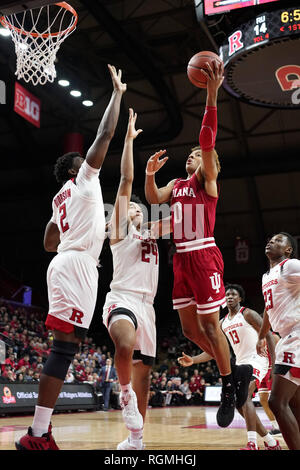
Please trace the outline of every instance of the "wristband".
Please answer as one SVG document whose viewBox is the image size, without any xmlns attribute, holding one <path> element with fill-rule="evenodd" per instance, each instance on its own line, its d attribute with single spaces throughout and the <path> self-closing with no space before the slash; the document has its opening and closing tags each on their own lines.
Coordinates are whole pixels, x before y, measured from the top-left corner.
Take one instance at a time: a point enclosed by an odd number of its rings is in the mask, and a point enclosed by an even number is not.
<svg viewBox="0 0 300 470">
<path fill-rule="evenodd" d="M 157 172 L 156 171 L 148 172 L 147 170 L 145 171 L 146 175 L 150 175 L 148 176 L 153 175 Z"/>
</svg>

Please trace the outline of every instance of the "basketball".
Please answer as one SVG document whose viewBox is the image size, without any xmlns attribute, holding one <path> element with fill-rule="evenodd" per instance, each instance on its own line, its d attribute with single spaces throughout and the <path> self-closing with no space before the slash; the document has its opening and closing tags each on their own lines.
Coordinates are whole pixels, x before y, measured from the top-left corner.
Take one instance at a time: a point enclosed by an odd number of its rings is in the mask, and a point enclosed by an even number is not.
<svg viewBox="0 0 300 470">
<path fill-rule="evenodd" d="M 211 63 L 213 59 L 223 63 L 219 56 L 215 53 L 211 51 L 201 51 L 193 56 L 190 60 L 187 67 L 187 74 L 189 79 L 192 84 L 199 88 L 207 88 L 207 79 L 202 72 L 202 70 L 207 68 L 206 63 L 207 62 Z"/>
</svg>

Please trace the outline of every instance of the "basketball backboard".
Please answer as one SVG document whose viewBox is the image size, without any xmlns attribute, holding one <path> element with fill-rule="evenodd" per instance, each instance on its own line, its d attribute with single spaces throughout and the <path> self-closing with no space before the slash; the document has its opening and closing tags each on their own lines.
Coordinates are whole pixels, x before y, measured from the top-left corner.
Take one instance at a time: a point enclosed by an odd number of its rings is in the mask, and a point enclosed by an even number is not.
<svg viewBox="0 0 300 470">
<path fill-rule="evenodd" d="M 12 0 L 0 0 L 0 16 L 2 15 L 6 15 L 36 8 L 50 4 L 56 3 L 60 0 L 28 0 L 24 2 L 25 1 L 18 0 L 20 1 Z"/>
</svg>

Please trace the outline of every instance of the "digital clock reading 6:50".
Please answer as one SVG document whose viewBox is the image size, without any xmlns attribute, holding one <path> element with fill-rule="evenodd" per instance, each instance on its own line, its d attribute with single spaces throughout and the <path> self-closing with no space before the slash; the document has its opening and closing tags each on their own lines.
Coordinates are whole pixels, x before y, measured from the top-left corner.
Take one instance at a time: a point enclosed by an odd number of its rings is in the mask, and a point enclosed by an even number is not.
<svg viewBox="0 0 300 470">
<path fill-rule="evenodd" d="M 284 23 L 298 21 L 300 21 L 300 9 L 296 9 L 296 10 L 287 11 L 283 11 L 281 14 L 281 22 Z"/>
</svg>

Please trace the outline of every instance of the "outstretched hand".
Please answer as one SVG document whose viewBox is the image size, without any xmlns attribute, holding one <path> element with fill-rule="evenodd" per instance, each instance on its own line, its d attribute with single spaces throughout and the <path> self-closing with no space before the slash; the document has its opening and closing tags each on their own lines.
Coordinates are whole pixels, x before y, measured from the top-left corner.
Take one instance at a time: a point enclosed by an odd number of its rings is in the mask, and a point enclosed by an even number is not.
<svg viewBox="0 0 300 470">
<path fill-rule="evenodd" d="M 206 76 L 207 80 L 207 90 L 208 92 L 217 91 L 220 87 L 222 84 L 224 80 L 224 67 L 223 63 L 212 59 L 211 63 L 207 62 L 206 63 L 207 69 L 205 70 L 202 69 L 201 72 Z"/>
<path fill-rule="evenodd" d="M 183 356 L 178 358 L 177 360 L 181 366 L 185 367 L 189 367 L 189 366 L 193 365 L 193 361 L 192 357 L 188 355 L 183 352 L 182 351 Z"/>
<path fill-rule="evenodd" d="M 117 73 L 117 71 L 115 67 L 109 64 L 108 63 L 108 68 L 110 73 L 113 84 L 114 90 L 123 93 L 127 90 L 127 84 L 123 83 L 122 84 L 121 78 L 122 80 L 122 71 L 120 68 Z"/>
<path fill-rule="evenodd" d="M 129 116 L 127 132 L 126 137 L 129 138 L 134 139 L 144 130 L 140 129 L 136 130 L 135 127 L 136 122 L 137 118 L 137 113 L 134 113 L 134 112 L 132 108 L 129 108 Z"/>
<path fill-rule="evenodd" d="M 167 156 L 163 158 L 160 161 L 160 157 L 164 155 L 166 152 L 166 150 L 160 150 L 150 157 L 147 163 L 146 170 L 146 174 L 150 175 L 155 173 L 160 170 L 161 167 L 165 164 L 168 159 L 168 157 Z"/>
</svg>

